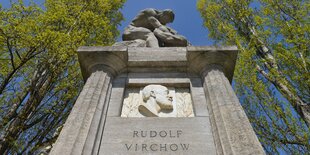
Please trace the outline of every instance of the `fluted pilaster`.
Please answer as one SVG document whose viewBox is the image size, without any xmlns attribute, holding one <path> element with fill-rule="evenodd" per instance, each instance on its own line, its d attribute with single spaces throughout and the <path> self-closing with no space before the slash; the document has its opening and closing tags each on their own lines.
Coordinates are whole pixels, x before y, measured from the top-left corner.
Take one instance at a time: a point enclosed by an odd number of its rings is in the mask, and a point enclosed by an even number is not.
<svg viewBox="0 0 310 155">
<path fill-rule="evenodd" d="M 210 64 L 202 73 L 203 85 L 208 104 L 209 104 L 210 119 L 214 136 L 217 153 L 226 155 L 229 154 L 236 154 L 234 155 L 243 154 L 264 154 L 263 148 L 258 140 L 246 115 L 226 76 L 224 75 L 223 71 L 223 67 L 219 65 L 214 65 Z"/>
<path fill-rule="evenodd" d="M 99 149 L 102 133 L 104 126 L 111 92 L 112 86 L 112 79 L 124 70 L 127 62 L 127 47 L 90 47 L 92 48 L 85 47 L 81 47 L 78 51 L 79 60 L 84 78 L 86 82 L 60 134 L 59 137 L 54 145 L 50 154 L 55 155 L 66 155 L 73 154 L 71 155 L 85 154 L 83 155 L 97 154 Z"/>
<path fill-rule="evenodd" d="M 95 146 L 97 141 L 99 146 L 99 142 L 97 139 L 101 133 L 98 132 L 99 124 L 103 114 L 106 109 L 104 108 L 107 103 L 109 96 L 111 88 L 111 77 L 108 73 L 101 71 L 97 71 L 92 73 L 88 79 L 73 108 L 63 128 L 59 137 L 53 147 L 51 154 L 59 155 L 60 154 L 91 154 L 93 150 L 93 146 Z"/>
</svg>

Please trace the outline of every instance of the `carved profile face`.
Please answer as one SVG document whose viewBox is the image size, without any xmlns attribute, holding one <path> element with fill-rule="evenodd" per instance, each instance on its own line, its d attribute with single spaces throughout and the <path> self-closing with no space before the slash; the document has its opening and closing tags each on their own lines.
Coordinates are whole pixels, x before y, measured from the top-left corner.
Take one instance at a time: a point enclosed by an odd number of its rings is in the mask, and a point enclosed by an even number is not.
<svg viewBox="0 0 310 155">
<path fill-rule="evenodd" d="M 174 20 L 174 14 L 172 10 L 168 9 L 164 10 L 159 16 L 159 22 L 160 20 L 161 24 L 166 25 L 168 23 L 172 23 Z"/>
<path fill-rule="evenodd" d="M 172 103 L 173 99 L 172 98 L 169 94 L 169 90 L 164 86 L 158 85 L 147 85 L 143 90 L 143 100 L 146 102 L 151 98 L 155 99 L 156 103 L 163 109 L 172 109 Z"/>
</svg>

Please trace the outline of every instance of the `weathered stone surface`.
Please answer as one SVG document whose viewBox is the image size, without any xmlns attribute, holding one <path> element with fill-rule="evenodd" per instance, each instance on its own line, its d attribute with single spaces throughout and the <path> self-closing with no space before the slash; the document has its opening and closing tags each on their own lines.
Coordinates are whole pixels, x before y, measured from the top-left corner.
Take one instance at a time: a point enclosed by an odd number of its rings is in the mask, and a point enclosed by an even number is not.
<svg viewBox="0 0 310 155">
<path fill-rule="evenodd" d="M 186 47 L 188 52 L 201 52 L 206 51 L 204 52 L 208 51 L 210 52 L 212 51 L 216 52 L 225 51 L 230 51 L 234 52 L 238 51 L 238 50 L 237 46 L 190 46 Z"/>
<path fill-rule="evenodd" d="M 192 98 L 191 94 L 190 93 L 188 88 L 175 88 L 176 108 L 176 117 L 193 117 L 195 116 L 193 111 Z"/>
<path fill-rule="evenodd" d="M 127 154 L 131 155 L 142 154 L 180 154 L 191 155 L 216 154 L 216 153 L 208 117 L 177 118 L 130 118 L 108 117 L 106 123 L 106 127 L 103 134 L 102 141 L 99 154 Z M 154 146 L 152 151 L 150 147 L 151 144 L 167 144 L 167 150 Z M 158 133 L 155 137 L 153 132 L 153 136 L 149 135 L 152 130 Z M 178 146 L 177 151 L 175 145 L 170 149 L 170 144 L 177 144 Z M 188 145 L 187 149 L 181 146 L 180 144 Z M 142 144 L 147 145 L 146 149 L 142 149 Z M 137 150 L 135 148 L 135 144 L 139 144 Z M 141 130 L 143 135 L 146 133 L 146 137 L 141 136 Z M 137 131 L 137 135 L 133 132 Z M 128 147 L 132 144 L 131 148 Z"/>
<path fill-rule="evenodd" d="M 99 100 L 92 100 L 93 107 L 89 108 L 87 113 L 90 116 L 84 119 L 91 120 L 91 125 L 86 127 L 86 125 L 84 122 L 84 127 L 85 127 L 84 131 L 84 135 L 82 137 L 82 134 L 79 135 L 80 145 L 75 147 L 82 147 L 83 145 L 83 153 L 81 154 L 90 154 L 96 151 L 99 146 L 100 142 L 101 132 L 100 127 L 103 126 L 104 120 L 102 120 L 103 116 L 106 115 L 107 108 L 108 106 L 111 89 L 112 85 L 111 84 L 111 76 L 110 78 L 106 72 L 106 77 L 100 79 L 98 86 L 101 87 L 101 92 L 97 95 L 100 96 Z M 80 129 L 80 133 L 82 133 L 81 131 Z"/>
<path fill-rule="evenodd" d="M 171 48 L 173 47 L 157 48 L 138 48 L 130 47 L 132 48 L 128 48 L 128 64 L 129 66 L 133 66 L 137 65 L 141 66 L 145 65 L 145 63 L 152 65 L 152 63 L 163 66 L 172 64 L 177 65 L 186 65 L 187 58 L 186 55 L 186 48 L 177 47 Z M 178 64 L 176 63 L 180 63 L 183 62 L 183 64 Z"/>
<path fill-rule="evenodd" d="M 111 95 L 109 103 L 109 110 L 107 112 L 107 116 L 112 117 L 119 117 L 121 113 L 122 106 L 125 89 L 127 78 L 125 77 L 119 77 L 115 79 L 114 79 L 112 84 L 112 88 Z"/>
<path fill-rule="evenodd" d="M 156 72 L 154 73 L 163 72 L 186 72 L 187 68 L 186 48 L 178 47 L 173 48 L 171 47 L 166 47 L 164 48 L 128 48 L 128 72 L 132 72 L 136 73 L 138 72 L 142 73 L 149 72 Z"/>
<path fill-rule="evenodd" d="M 223 71 L 225 75 L 229 80 L 231 82 L 232 80 L 235 63 L 237 58 L 237 54 L 238 50 L 235 46 L 220 47 L 208 46 L 196 47 L 192 46 L 194 47 L 187 47 L 188 69 L 189 72 L 199 74 L 201 75 L 205 68 L 213 64 L 217 64 L 221 66 L 223 66 Z"/>
<path fill-rule="evenodd" d="M 208 111 L 206 98 L 202 85 L 201 79 L 199 78 L 191 78 L 190 81 L 190 86 L 193 103 L 194 113 L 195 111 L 195 116 L 209 116 L 209 112 Z"/>
<path fill-rule="evenodd" d="M 106 101 L 109 97 L 110 80 L 110 76 L 108 74 L 101 71 L 93 73 L 86 83 L 82 92 L 81 93 L 64 126 L 59 137 L 54 145 L 52 150 L 50 154 L 56 154 L 54 155 L 63 154 L 90 154 L 96 141 L 97 130 L 98 130 L 101 117 L 102 117 L 102 113 L 105 109 L 104 108 Z"/>
<path fill-rule="evenodd" d="M 212 129 L 214 135 L 216 148 L 218 154 L 264 154 L 263 149 L 256 136 L 247 117 L 236 96 L 228 80 L 225 76 L 223 72 L 223 67 L 219 65 L 209 65 L 203 73 L 204 83 L 203 84 L 206 96 L 210 105 L 209 111 L 211 115 L 211 119 Z"/>
<path fill-rule="evenodd" d="M 127 51 L 127 47 L 110 46 L 102 47 L 98 46 L 90 47 L 83 46 L 78 49 L 78 55 L 79 61 L 84 79 L 85 80 L 94 72 L 98 70 L 100 70 L 110 74 L 114 76 L 118 75 L 126 70 L 127 63 L 128 57 Z"/>
<path fill-rule="evenodd" d="M 129 78 L 128 84 L 131 86 L 146 86 L 144 85 L 150 83 L 155 84 L 161 84 L 166 86 L 183 87 L 189 87 L 190 81 L 188 78 Z M 164 74 L 163 72 L 162 74 Z"/>
<path fill-rule="evenodd" d="M 126 41 L 117 42 L 114 44 L 112 45 L 114 46 L 118 46 L 127 47 L 125 46 L 130 47 L 146 47 L 146 42 L 145 40 L 137 39 L 136 40 Z"/>
</svg>

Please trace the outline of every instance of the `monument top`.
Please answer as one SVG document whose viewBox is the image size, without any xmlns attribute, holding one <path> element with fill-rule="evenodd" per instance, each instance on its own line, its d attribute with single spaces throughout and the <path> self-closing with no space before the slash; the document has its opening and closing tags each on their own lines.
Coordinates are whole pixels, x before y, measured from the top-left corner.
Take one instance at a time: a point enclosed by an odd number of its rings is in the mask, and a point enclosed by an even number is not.
<svg viewBox="0 0 310 155">
<path fill-rule="evenodd" d="M 98 69 L 98 67 L 102 69 L 102 65 L 110 73 L 116 76 L 123 73 L 136 72 L 146 72 L 144 71 L 153 72 L 179 72 L 198 75 L 202 75 L 204 70 L 208 68 L 204 66 L 209 66 L 213 64 L 222 66 L 225 74 L 229 81 L 232 81 L 233 74 L 237 56 L 238 50 L 236 46 L 222 46 L 218 47 L 214 46 L 200 46 L 178 47 L 165 47 L 157 48 L 139 47 L 113 46 L 99 47 L 101 46 L 93 47 L 82 46 L 78 50 L 79 63 L 81 67 L 83 76 L 85 80 L 90 76 L 93 71 Z"/>
<path fill-rule="evenodd" d="M 123 41 L 117 43 L 113 46 L 119 46 L 142 47 L 185 47 L 189 45 L 189 43 L 185 37 L 177 33 L 177 31 L 165 25 L 173 22 L 175 16 L 172 10 L 168 9 L 162 10 L 158 10 L 151 8 L 141 10 L 138 14 L 127 27 L 126 27 L 122 36 Z"/>
</svg>

